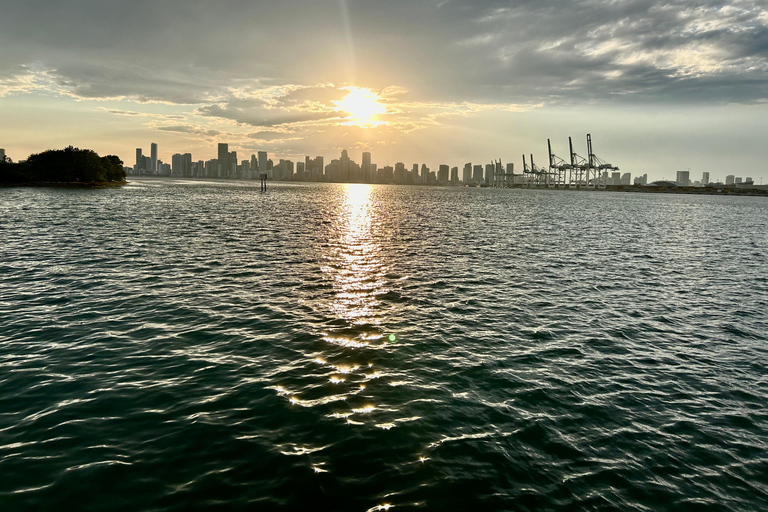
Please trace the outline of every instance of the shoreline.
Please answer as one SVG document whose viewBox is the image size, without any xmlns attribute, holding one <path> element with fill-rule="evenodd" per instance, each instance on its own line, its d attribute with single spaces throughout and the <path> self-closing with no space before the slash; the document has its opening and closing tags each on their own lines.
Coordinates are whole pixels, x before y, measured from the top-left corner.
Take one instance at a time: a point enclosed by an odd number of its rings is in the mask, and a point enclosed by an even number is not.
<svg viewBox="0 0 768 512">
<path fill-rule="evenodd" d="M 21 187 L 31 187 L 64 188 L 107 188 L 124 186 L 128 184 L 128 180 L 120 182 L 33 182 L 11 183 L 0 183 L 0 187 L 4 188 Z"/>
</svg>

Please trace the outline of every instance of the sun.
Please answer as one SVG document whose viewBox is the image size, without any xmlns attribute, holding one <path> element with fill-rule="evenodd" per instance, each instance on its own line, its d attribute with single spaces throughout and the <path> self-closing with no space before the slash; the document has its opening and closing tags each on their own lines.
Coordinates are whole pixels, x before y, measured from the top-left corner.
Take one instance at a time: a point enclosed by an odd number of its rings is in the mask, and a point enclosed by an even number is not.
<svg viewBox="0 0 768 512">
<path fill-rule="evenodd" d="M 341 89 L 349 91 L 343 99 L 333 102 L 336 106 L 335 111 L 343 111 L 349 114 L 346 118 L 345 124 L 364 126 L 377 126 L 386 122 L 374 119 L 377 115 L 386 114 L 386 107 L 377 101 L 382 98 L 367 88 L 355 87 L 344 87 Z"/>
</svg>

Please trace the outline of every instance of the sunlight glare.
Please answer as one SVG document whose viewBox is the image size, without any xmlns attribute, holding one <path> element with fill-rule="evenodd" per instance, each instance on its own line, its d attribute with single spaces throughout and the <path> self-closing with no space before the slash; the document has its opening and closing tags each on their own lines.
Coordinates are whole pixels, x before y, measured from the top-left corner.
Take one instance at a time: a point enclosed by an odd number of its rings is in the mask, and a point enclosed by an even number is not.
<svg viewBox="0 0 768 512">
<path fill-rule="evenodd" d="M 349 91 L 347 95 L 342 99 L 334 102 L 336 111 L 343 111 L 349 114 L 346 118 L 346 124 L 364 127 L 375 126 L 386 124 L 384 121 L 376 120 L 375 116 L 386 113 L 386 107 L 377 101 L 382 98 L 367 88 L 353 87 L 345 87 L 341 89 Z"/>
</svg>

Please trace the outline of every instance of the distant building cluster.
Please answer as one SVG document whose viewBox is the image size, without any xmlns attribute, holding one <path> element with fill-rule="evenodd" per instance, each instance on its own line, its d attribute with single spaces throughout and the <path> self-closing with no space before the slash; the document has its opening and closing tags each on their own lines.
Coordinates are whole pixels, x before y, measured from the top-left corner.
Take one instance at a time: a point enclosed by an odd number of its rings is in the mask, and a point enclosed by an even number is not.
<svg viewBox="0 0 768 512">
<path fill-rule="evenodd" d="M 350 158 L 347 150 L 342 151 L 340 157 L 325 164 L 324 156 L 306 157 L 302 163 L 281 158 L 276 165 L 265 151 L 259 151 L 248 159 L 238 160 L 237 151 L 229 151 L 228 143 L 218 143 L 217 159 L 194 161 L 190 153 L 172 155 L 170 164 L 158 159 L 158 145 L 152 142 L 149 156 L 145 155 L 143 148 L 136 148 L 136 157 L 134 167 L 126 169 L 129 174 L 159 176 L 256 180 L 265 175 L 268 180 L 295 181 L 311 181 L 363 183 L 427 184 L 460 185 L 458 167 L 450 169 L 448 165 L 440 165 L 436 174 L 425 165 L 414 164 L 410 170 L 400 161 L 394 167 L 386 166 L 379 168 L 372 160 L 370 152 L 362 152 L 362 165 Z M 487 170 L 485 175 L 481 174 L 474 180 L 469 180 L 478 185 L 491 183 L 491 171 Z"/>
<path fill-rule="evenodd" d="M 505 187 L 509 186 L 594 187 L 646 186 L 663 183 L 667 186 L 697 187 L 718 186 L 753 186 L 753 179 L 727 175 L 724 183 L 710 183 L 709 172 L 703 172 L 701 180 L 691 182 L 689 170 L 678 171 L 674 182 L 648 182 L 647 173 L 633 179 L 630 173 L 613 172 L 619 169 L 606 164 L 601 167 L 589 167 L 574 165 L 550 165 L 548 169 L 535 166 L 532 154 L 529 166 L 523 158 L 523 173 L 515 173 L 515 164 L 496 161 L 486 164 L 465 163 L 462 169 L 444 164 L 439 165 L 437 171 L 432 171 L 427 165 L 415 163 L 409 168 L 402 162 L 380 167 L 372 161 L 371 152 L 362 152 L 362 164 L 351 159 L 347 150 L 343 150 L 340 156 L 326 164 L 323 156 L 306 157 L 302 163 L 280 158 L 276 164 L 264 150 L 238 161 L 237 151 L 230 151 L 227 143 L 218 143 L 216 159 L 194 161 L 190 153 L 172 155 L 170 164 L 158 159 L 158 144 L 151 143 L 149 156 L 145 155 L 142 148 L 137 148 L 135 164 L 126 170 L 130 175 L 255 180 L 265 177 L 270 180 L 357 183 L 451 185 Z M 0 160 L 6 153 L 0 148 Z M 572 174 L 565 180 L 566 169 Z M 550 162 L 557 158 L 550 154 Z"/>
</svg>

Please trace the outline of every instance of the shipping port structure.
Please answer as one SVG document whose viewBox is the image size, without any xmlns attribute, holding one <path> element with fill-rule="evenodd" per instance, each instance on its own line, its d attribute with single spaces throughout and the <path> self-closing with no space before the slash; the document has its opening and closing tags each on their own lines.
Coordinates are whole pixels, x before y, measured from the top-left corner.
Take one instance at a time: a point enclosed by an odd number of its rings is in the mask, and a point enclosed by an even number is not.
<svg viewBox="0 0 768 512">
<path fill-rule="evenodd" d="M 591 134 L 587 134 L 586 138 L 587 148 L 587 157 L 583 157 L 574 151 L 572 140 L 569 136 L 569 154 L 568 159 L 562 158 L 553 153 L 551 141 L 547 139 L 548 161 L 548 166 L 540 167 L 535 163 L 533 153 L 527 160 L 525 154 L 522 155 L 522 173 L 515 174 L 514 169 L 514 164 L 508 164 L 504 169 L 501 160 L 493 161 L 494 173 L 490 185 L 499 188 L 534 188 L 605 189 L 609 179 L 609 174 L 619 171 L 619 167 L 613 165 L 598 157 L 593 150 Z"/>
</svg>

